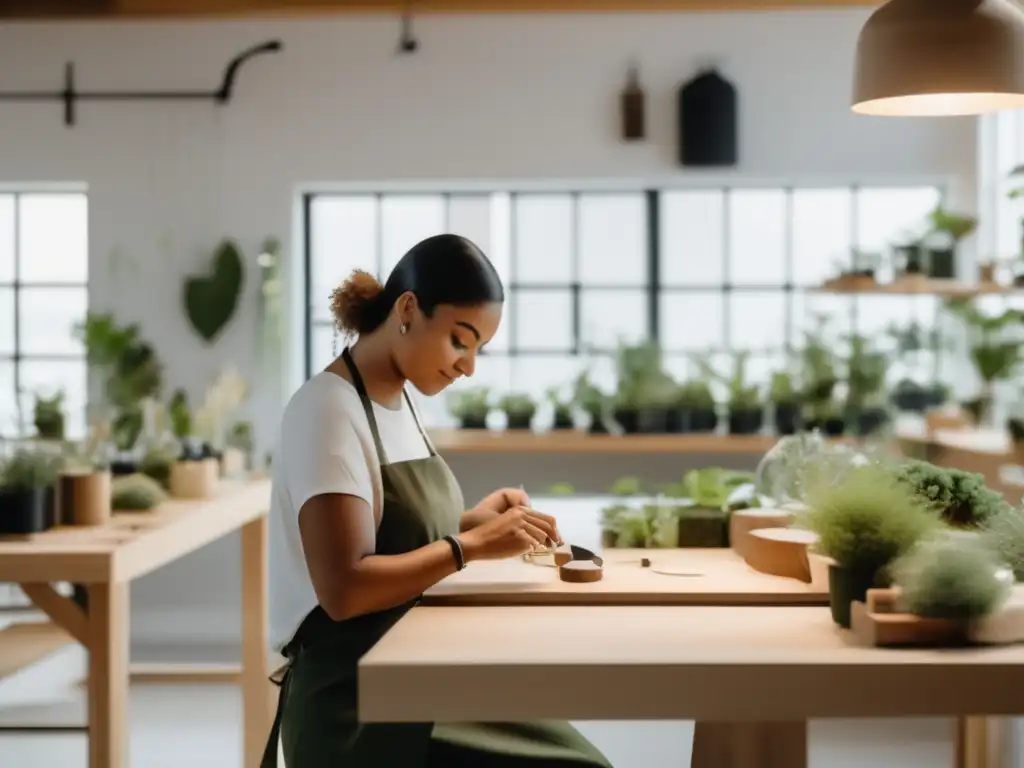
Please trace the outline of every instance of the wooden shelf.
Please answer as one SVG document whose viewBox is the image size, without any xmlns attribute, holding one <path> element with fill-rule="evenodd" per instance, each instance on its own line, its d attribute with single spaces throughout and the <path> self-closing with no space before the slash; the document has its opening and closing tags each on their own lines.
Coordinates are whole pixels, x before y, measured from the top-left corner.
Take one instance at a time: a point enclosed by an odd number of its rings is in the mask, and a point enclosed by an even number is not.
<svg viewBox="0 0 1024 768">
<path fill-rule="evenodd" d="M 969 284 L 955 280 L 920 277 L 900 278 L 892 283 L 876 283 L 869 280 L 843 279 L 835 279 L 827 281 L 812 292 L 836 294 L 927 295 L 932 295 L 948 298 L 968 298 L 981 295 L 994 295 L 1014 293 L 1024 289 L 1019 286 L 1010 286 L 993 283 Z"/>
<path fill-rule="evenodd" d="M 443 454 L 490 453 L 700 453 L 723 454 L 763 454 L 774 446 L 781 437 L 771 434 L 739 435 L 715 434 L 662 434 L 594 435 L 574 430 L 563 430 L 541 433 L 524 430 L 501 431 L 451 429 L 430 431 L 430 436 L 437 450 Z"/>
<path fill-rule="evenodd" d="M 52 622 L 46 621 L 11 623 L 0 630 L 0 680 L 11 676 L 41 661 L 51 655 L 76 642 L 69 634 Z"/>
</svg>

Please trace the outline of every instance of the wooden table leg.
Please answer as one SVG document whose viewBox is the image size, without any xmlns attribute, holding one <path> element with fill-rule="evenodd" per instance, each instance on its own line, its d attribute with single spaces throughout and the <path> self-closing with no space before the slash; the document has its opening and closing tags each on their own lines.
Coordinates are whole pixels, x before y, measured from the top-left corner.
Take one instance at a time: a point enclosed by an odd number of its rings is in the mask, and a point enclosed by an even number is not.
<svg viewBox="0 0 1024 768">
<path fill-rule="evenodd" d="M 128 585 L 124 583 L 101 583 L 88 586 L 88 630 L 89 674 L 87 690 L 89 734 L 89 768 L 129 768 L 128 748 L 129 740 L 128 712 L 129 668 L 129 626 Z"/>
<path fill-rule="evenodd" d="M 807 727 L 805 722 L 757 723 L 715 723 L 697 722 L 695 726 L 691 764 L 691 768 L 807 768 Z"/>
<path fill-rule="evenodd" d="M 1006 765 L 1005 745 L 1002 737 L 1004 732 L 1002 718 L 975 716 L 957 717 L 955 724 L 956 731 L 955 735 L 954 768 L 1002 768 Z"/>
<path fill-rule="evenodd" d="M 263 516 L 242 527 L 242 660 L 241 683 L 243 697 L 244 739 L 243 746 L 244 768 L 258 768 L 273 719 L 272 685 L 269 681 L 268 590 L 268 563 L 267 518 Z"/>
</svg>

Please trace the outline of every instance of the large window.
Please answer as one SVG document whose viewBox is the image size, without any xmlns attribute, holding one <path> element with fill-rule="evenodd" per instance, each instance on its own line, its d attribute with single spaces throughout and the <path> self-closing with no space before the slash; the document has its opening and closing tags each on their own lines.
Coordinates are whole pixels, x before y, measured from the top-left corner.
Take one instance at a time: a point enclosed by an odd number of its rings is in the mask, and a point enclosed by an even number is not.
<svg viewBox="0 0 1024 768">
<path fill-rule="evenodd" d="M 63 390 L 67 437 L 78 437 L 84 433 L 87 374 L 82 344 L 73 337 L 73 326 L 85 318 L 87 303 L 88 255 L 87 200 L 83 193 L 0 193 L 0 436 L 32 435 L 32 415 L 36 395 L 49 397 Z"/>
<path fill-rule="evenodd" d="M 428 235 L 448 230 L 472 238 L 490 255 L 509 290 L 504 321 L 472 383 L 541 396 L 550 388 L 566 383 L 586 365 L 599 385 L 614 386 L 612 357 L 617 344 L 653 339 L 661 345 L 668 369 L 682 377 L 693 372 L 693 355 L 711 352 L 724 373 L 732 350 L 750 350 L 749 376 L 763 383 L 801 344 L 816 315 L 829 317 L 828 331 L 837 341 L 850 331 L 882 338 L 891 326 L 933 328 L 937 306 L 932 296 L 835 296 L 814 291 L 841 266 L 851 265 L 853 251 L 884 252 L 914 231 L 942 197 L 935 186 L 829 188 L 698 188 L 622 191 L 449 193 L 426 194 L 319 194 L 306 197 L 309 296 L 307 374 L 322 368 L 333 357 L 328 295 L 353 268 L 366 269 L 384 278 L 408 247 Z M 909 365 L 930 369 L 932 363 L 919 357 L 893 368 L 893 376 L 903 375 Z M 424 418 L 444 424 L 444 404 L 430 404 Z"/>
</svg>

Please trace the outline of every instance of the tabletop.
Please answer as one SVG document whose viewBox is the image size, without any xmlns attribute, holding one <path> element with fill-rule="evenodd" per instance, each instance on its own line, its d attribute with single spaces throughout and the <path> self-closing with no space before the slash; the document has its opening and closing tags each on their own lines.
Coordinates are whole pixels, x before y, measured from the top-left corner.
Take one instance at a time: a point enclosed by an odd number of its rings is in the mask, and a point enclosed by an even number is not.
<svg viewBox="0 0 1024 768">
<path fill-rule="evenodd" d="M 270 496 L 270 479 L 259 479 L 250 481 L 222 482 L 215 496 L 200 500 L 169 500 L 150 511 L 115 513 L 106 525 L 91 527 L 61 526 L 39 534 L 0 537 L 0 581 L 19 583 L 65 581 L 80 583 L 126 581 L 152 571 L 237 529 L 269 512 Z"/>
<path fill-rule="evenodd" d="M 819 569 L 819 578 L 812 584 L 755 571 L 731 549 L 689 548 L 685 549 L 608 549 L 601 553 L 605 561 L 603 579 L 595 583 L 577 584 L 560 581 L 556 568 L 533 564 L 517 559 L 472 562 L 463 570 L 447 578 L 426 592 L 423 599 L 425 605 L 820 605 L 828 605 L 827 569 Z M 651 567 L 641 567 L 641 558 L 650 558 Z"/>
<path fill-rule="evenodd" d="M 835 717 L 1018 715 L 1024 712 L 1024 646 L 946 650 L 891 650 L 854 646 L 848 632 L 836 628 L 826 607 L 526 607 L 414 607 L 359 663 L 359 714 L 362 721 L 510 721 L 551 718 L 584 720 L 689 719 L 712 721 L 780 721 Z"/>
</svg>

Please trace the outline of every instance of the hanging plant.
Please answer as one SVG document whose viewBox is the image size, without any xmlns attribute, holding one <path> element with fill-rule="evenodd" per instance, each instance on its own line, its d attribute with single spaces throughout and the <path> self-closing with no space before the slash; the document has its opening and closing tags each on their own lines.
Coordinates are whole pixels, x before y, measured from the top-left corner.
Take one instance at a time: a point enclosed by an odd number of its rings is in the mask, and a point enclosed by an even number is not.
<svg viewBox="0 0 1024 768">
<path fill-rule="evenodd" d="M 209 274 L 185 278 L 184 299 L 187 316 L 194 330 L 207 342 L 212 342 L 228 323 L 236 311 L 243 284 L 243 264 L 239 249 L 233 241 L 225 240 L 216 249 Z"/>
</svg>

